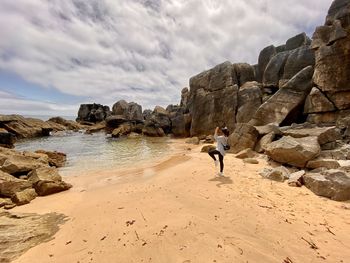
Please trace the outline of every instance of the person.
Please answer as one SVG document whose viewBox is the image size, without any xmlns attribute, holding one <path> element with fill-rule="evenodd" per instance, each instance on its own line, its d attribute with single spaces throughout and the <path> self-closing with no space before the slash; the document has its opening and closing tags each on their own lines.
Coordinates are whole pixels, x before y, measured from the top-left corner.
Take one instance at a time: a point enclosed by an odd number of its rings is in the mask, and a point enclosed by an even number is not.
<svg viewBox="0 0 350 263">
<path fill-rule="evenodd" d="M 217 144 L 216 149 L 211 149 L 208 153 L 215 163 L 215 167 L 217 167 L 219 162 L 220 164 L 220 172 L 217 174 L 220 176 L 224 176 L 223 171 L 224 167 L 224 163 L 223 161 L 225 154 L 224 144 L 225 145 L 227 145 L 227 142 L 229 134 L 227 127 L 223 128 L 216 127 L 214 135 L 214 139 L 216 140 Z M 215 155 L 218 155 L 219 160 L 216 159 Z"/>
</svg>

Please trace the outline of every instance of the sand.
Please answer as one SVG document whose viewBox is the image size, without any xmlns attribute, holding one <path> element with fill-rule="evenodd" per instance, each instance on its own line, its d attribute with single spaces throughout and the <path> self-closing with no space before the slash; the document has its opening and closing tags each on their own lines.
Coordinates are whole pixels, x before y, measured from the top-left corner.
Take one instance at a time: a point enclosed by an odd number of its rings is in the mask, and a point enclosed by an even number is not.
<svg viewBox="0 0 350 263">
<path fill-rule="evenodd" d="M 257 173 L 267 164 L 263 159 L 259 159 L 259 164 L 247 164 L 231 155 L 225 156 L 225 178 L 215 177 L 215 168 L 213 162 L 207 154 L 200 152 L 200 146 L 191 146 L 192 150 L 188 150 L 189 146 L 178 141 L 173 155 L 159 161 L 132 167 L 128 170 L 103 171 L 90 174 L 77 174 L 65 177 L 74 187 L 69 191 L 37 199 L 28 205 L 15 208 L 17 212 L 34 212 L 39 213 L 58 212 L 66 215 L 70 218 L 60 229 L 53 240 L 39 245 L 31 249 L 14 262 L 163 262 L 285 262 L 289 263 L 310 262 L 350 262 L 350 203 L 337 202 L 316 196 L 306 188 L 293 188 L 284 183 L 280 183 L 261 178 Z"/>
</svg>

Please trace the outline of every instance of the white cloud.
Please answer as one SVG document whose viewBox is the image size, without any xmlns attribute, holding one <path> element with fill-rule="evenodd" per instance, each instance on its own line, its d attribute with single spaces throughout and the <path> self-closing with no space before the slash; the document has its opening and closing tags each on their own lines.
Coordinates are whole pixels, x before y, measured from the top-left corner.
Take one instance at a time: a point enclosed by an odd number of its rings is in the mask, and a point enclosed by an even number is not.
<svg viewBox="0 0 350 263">
<path fill-rule="evenodd" d="M 323 23 L 331 0 L 283 0 L 117 0 L 51 0 L 1 0 L 0 5 L 0 57 L 0 69 L 14 72 L 30 82 L 36 83 L 48 89 L 54 88 L 66 94 L 89 97 L 93 101 L 109 105 L 120 99 L 139 102 L 146 107 L 153 107 L 158 104 L 165 106 L 179 101 L 181 88 L 188 85 L 188 79 L 193 75 L 224 61 L 256 63 L 259 51 L 264 47 L 271 44 L 281 44 L 294 35 Z"/>
</svg>

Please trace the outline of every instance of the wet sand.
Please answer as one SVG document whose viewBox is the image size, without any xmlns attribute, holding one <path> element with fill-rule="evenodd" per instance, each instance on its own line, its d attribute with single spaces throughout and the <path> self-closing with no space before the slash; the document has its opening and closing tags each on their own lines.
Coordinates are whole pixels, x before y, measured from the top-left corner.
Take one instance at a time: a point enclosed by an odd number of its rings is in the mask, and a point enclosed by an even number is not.
<svg viewBox="0 0 350 263">
<path fill-rule="evenodd" d="M 141 168 L 137 164 L 130 169 L 103 171 L 96 173 L 66 176 L 64 180 L 73 184 L 73 188 L 69 191 L 37 199 L 28 205 L 15 208 L 16 212 L 44 213 L 55 212 L 65 214 L 70 219 L 60 229 L 53 240 L 39 245 L 31 249 L 14 262 L 156 262 L 284 262 L 288 263 L 307 262 L 350 262 L 350 203 L 337 202 L 316 196 L 306 188 L 291 188 L 285 183 L 274 182 L 261 178 L 257 173 L 267 165 L 263 159 L 259 159 L 259 165 L 247 164 L 231 155 L 225 157 L 225 178 L 215 177 L 215 168 L 213 162 L 207 154 L 200 152 L 201 146 L 189 146 L 178 140 L 175 146 L 176 150 L 174 154 L 157 163 L 143 164 Z"/>
</svg>

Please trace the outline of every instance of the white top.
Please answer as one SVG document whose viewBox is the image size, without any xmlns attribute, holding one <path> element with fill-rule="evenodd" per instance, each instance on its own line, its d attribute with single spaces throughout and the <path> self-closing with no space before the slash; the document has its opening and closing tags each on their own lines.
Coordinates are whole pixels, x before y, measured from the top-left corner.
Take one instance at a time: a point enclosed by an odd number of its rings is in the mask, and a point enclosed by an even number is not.
<svg viewBox="0 0 350 263">
<path fill-rule="evenodd" d="M 225 146 L 227 143 L 228 138 L 225 136 L 219 136 L 215 134 L 214 137 L 214 138 L 217 142 L 216 150 L 217 150 L 222 154 L 220 155 L 225 156 L 224 144 Z"/>
</svg>

